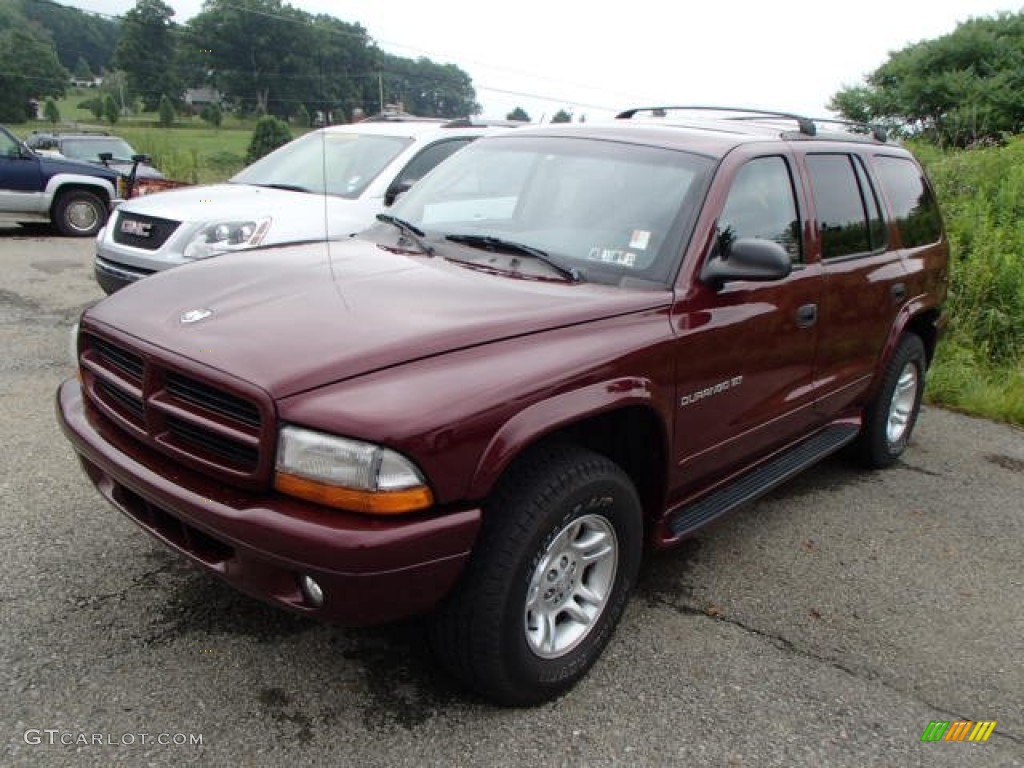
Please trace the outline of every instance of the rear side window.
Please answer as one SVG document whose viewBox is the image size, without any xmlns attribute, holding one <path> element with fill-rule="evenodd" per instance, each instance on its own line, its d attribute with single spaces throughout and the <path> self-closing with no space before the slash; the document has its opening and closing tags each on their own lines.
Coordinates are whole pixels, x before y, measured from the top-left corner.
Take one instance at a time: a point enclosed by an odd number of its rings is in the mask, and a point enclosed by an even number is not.
<svg viewBox="0 0 1024 768">
<path fill-rule="evenodd" d="M 888 156 L 876 156 L 875 165 L 880 181 L 891 208 L 904 247 L 913 247 L 937 242 L 941 237 L 941 219 L 936 201 L 918 166 L 910 159 Z"/>
<path fill-rule="evenodd" d="M 877 198 L 858 159 L 846 154 L 813 154 L 806 157 L 808 171 L 812 184 L 823 258 L 831 259 L 876 251 L 885 246 L 884 229 Z"/>
</svg>

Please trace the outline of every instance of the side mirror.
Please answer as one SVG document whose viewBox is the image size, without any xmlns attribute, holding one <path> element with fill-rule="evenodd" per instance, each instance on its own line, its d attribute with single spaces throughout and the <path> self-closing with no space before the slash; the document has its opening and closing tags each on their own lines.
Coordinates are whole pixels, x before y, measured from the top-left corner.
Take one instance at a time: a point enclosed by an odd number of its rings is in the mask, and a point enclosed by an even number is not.
<svg viewBox="0 0 1024 768">
<path fill-rule="evenodd" d="M 415 182 L 411 180 L 395 181 L 386 191 L 383 204 L 387 207 L 391 206 L 399 197 L 410 189 Z"/>
<path fill-rule="evenodd" d="M 769 282 L 786 278 L 792 271 L 790 256 L 782 246 L 775 242 L 763 239 L 745 238 L 734 241 L 724 255 L 716 255 L 709 259 L 701 273 L 701 280 L 716 290 L 720 290 L 725 283 L 732 281 L 748 281 Z"/>
</svg>

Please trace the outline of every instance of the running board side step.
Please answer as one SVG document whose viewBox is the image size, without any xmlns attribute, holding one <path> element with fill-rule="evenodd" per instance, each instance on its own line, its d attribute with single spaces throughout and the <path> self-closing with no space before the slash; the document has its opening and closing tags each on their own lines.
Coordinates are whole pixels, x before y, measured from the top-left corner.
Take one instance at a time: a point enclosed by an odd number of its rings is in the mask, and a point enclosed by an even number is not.
<svg viewBox="0 0 1024 768">
<path fill-rule="evenodd" d="M 828 427 L 807 440 L 785 451 L 715 492 L 675 511 L 670 518 L 669 527 L 674 537 L 680 537 L 701 528 L 714 519 L 736 508 L 765 494 L 812 465 L 838 450 L 855 439 L 860 431 L 856 425 L 845 423 Z"/>
</svg>

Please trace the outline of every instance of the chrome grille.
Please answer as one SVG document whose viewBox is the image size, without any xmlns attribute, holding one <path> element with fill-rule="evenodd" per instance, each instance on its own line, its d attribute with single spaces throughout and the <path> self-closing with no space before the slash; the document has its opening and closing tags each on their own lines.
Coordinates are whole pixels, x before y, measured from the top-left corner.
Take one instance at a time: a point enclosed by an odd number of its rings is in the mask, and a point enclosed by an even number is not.
<svg viewBox="0 0 1024 768">
<path fill-rule="evenodd" d="M 273 445 L 272 407 L 268 399 L 255 390 L 248 397 L 245 390 L 234 392 L 193 372 L 178 370 L 157 356 L 86 330 L 81 343 L 81 367 L 83 384 L 87 397 L 106 421 L 149 446 L 208 474 L 244 485 L 265 487 L 269 482 L 271 457 L 261 450 L 261 446 Z"/>
<path fill-rule="evenodd" d="M 119 244 L 131 246 L 147 250 L 157 250 L 165 243 L 180 225 L 180 222 L 155 217 L 132 213 L 124 210 L 118 210 L 116 220 L 112 222 L 114 241 Z"/>
</svg>

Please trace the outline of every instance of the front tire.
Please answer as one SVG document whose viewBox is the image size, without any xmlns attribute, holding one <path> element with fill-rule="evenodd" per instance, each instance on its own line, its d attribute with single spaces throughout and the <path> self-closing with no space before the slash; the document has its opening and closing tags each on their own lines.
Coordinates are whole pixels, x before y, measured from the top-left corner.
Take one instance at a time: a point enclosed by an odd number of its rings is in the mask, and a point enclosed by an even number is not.
<svg viewBox="0 0 1024 768">
<path fill-rule="evenodd" d="M 911 332 L 903 336 L 888 365 L 880 390 L 865 412 L 863 428 L 854 446 L 858 457 L 865 465 L 874 468 L 882 468 L 890 466 L 896 462 L 907 446 L 918 415 L 924 390 L 927 359 L 924 346 L 920 338 Z"/>
<path fill-rule="evenodd" d="M 62 192 L 54 205 L 53 222 L 62 235 L 82 237 L 93 236 L 100 230 L 107 220 L 107 207 L 99 196 L 86 190 L 75 189 Z"/>
<path fill-rule="evenodd" d="M 643 525 L 641 507 L 635 488 L 621 468 L 603 456 L 575 446 L 560 445 L 537 450 L 511 468 L 485 507 L 484 525 L 472 557 L 456 589 L 434 617 L 431 634 L 433 648 L 441 664 L 468 687 L 498 704 L 518 706 L 539 704 L 564 693 L 583 677 L 601 654 L 621 616 L 635 582 L 642 554 Z"/>
</svg>

